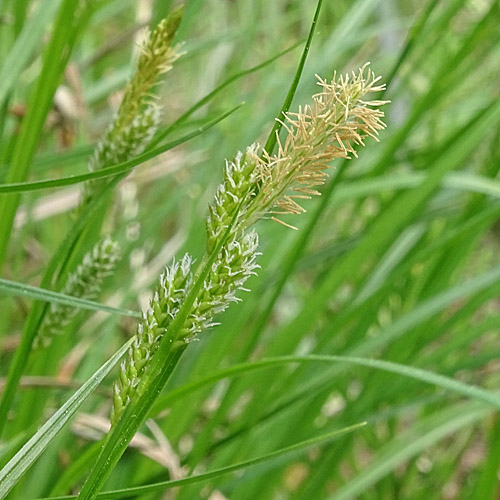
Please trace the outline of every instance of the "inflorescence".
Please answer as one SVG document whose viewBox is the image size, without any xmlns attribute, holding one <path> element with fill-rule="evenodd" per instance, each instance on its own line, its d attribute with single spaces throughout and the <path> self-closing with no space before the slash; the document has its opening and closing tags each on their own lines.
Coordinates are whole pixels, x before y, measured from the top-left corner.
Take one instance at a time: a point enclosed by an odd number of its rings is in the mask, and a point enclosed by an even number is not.
<svg viewBox="0 0 500 500">
<path fill-rule="evenodd" d="M 74 297 L 86 299 L 92 299 L 96 297 L 106 277 L 112 274 L 121 256 L 120 248 L 117 242 L 107 236 L 93 247 L 91 251 L 84 255 L 82 262 L 68 277 L 62 293 Z M 49 346 L 55 336 L 60 334 L 64 331 L 64 327 L 74 318 L 78 311 L 74 306 L 58 303 L 52 303 L 41 324 L 34 342 L 34 348 L 45 348 Z"/>
<path fill-rule="evenodd" d="M 382 120 L 384 113 L 377 108 L 387 102 L 378 100 L 365 101 L 367 94 L 384 90 L 378 79 L 365 64 L 356 75 L 335 77 L 330 83 L 318 77 L 321 92 L 313 96 L 313 104 L 300 108 L 297 113 L 287 113 L 282 123 L 287 135 L 283 142 L 277 136 L 278 150 L 275 155 L 263 150 L 256 144 L 237 154 L 234 160 L 226 162 L 223 181 L 216 191 L 214 202 L 210 205 L 206 226 L 207 233 L 206 256 L 219 249 L 209 273 L 177 337 L 169 340 L 173 349 L 190 341 L 200 332 L 214 325 L 214 317 L 238 299 L 237 292 L 245 289 L 245 282 L 257 271 L 258 235 L 248 227 L 269 213 L 277 221 L 274 215 L 297 214 L 305 211 L 298 201 L 319 194 L 316 188 L 324 183 L 327 177 L 326 170 L 333 159 L 356 156 L 355 146 L 363 145 L 366 135 L 377 139 L 378 131 L 386 127 Z M 137 393 L 147 365 L 183 304 L 194 282 L 193 261 L 187 254 L 182 260 L 167 267 L 138 329 L 127 359 L 122 363 L 120 376 L 114 387 L 114 398 L 111 418 L 112 426 L 117 422 L 131 398 Z"/>
<path fill-rule="evenodd" d="M 180 22 L 182 13 L 182 7 L 171 13 L 167 18 L 160 22 L 142 47 L 135 74 L 131 81 L 126 86 L 123 98 L 115 119 L 98 143 L 88 165 L 89 171 L 94 171 L 126 161 L 143 153 L 152 140 L 158 129 L 161 117 L 160 108 L 151 93 L 157 82 L 160 75 L 170 70 L 173 64 L 181 55 L 178 47 L 171 44 Z M 92 198 L 100 182 L 95 179 L 84 183 L 80 208 L 84 207 Z"/>
</svg>

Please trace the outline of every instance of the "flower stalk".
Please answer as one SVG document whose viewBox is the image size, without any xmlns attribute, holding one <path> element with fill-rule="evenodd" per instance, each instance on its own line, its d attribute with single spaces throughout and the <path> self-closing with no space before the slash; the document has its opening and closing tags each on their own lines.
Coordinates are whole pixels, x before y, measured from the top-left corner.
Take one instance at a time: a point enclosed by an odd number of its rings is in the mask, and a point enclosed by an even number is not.
<svg viewBox="0 0 500 500">
<path fill-rule="evenodd" d="M 202 331 L 214 325 L 215 316 L 225 310 L 231 302 L 238 301 L 237 292 L 244 289 L 245 282 L 257 271 L 258 235 L 249 227 L 258 220 L 270 214 L 274 220 L 287 225 L 273 215 L 296 214 L 306 211 L 299 204 L 299 200 L 320 194 L 315 188 L 324 183 L 329 162 L 337 158 L 349 158 L 356 155 L 355 146 L 364 145 L 364 137 L 369 136 L 377 139 L 378 131 L 385 127 L 382 119 L 384 115 L 378 108 L 387 101 L 365 101 L 367 94 L 384 89 L 377 78 L 366 65 L 356 74 L 334 78 L 330 83 L 318 77 L 321 92 L 313 96 L 313 104 L 300 108 L 297 113 L 287 113 L 282 121 L 288 137 L 282 142 L 278 139 L 278 152 L 272 156 L 255 144 L 248 147 L 244 153 L 239 152 L 233 161 L 226 161 L 223 181 L 216 191 L 214 202 L 210 205 L 206 226 L 207 237 L 205 263 L 209 255 L 217 254 L 187 314 L 174 335 L 169 330 L 193 288 L 197 276 L 192 272 L 193 262 L 189 255 L 167 267 L 138 329 L 127 358 L 122 364 L 119 379 L 115 384 L 111 424 L 115 426 L 131 400 L 140 397 L 144 390 L 141 380 L 151 359 L 167 335 L 171 354 L 183 347 Z"/>
<path fill-rule="evenodd" d="M 272 219 L 281 223 L 274 215 L 297 214 L 305 212 L 299 201 L 320 194 L 316 188 L 324 184 L 328 176 L 329 163 L 338 158 L 350 159 L 351 155 L 357 157 L 355 146 L 364 146 L 364 137 L 369 136 L 377 140 L 378 131 L 386 127 L 382 120 L 384 113 L 378 108 L 389 101 L 375 100 L 371 101 L 365 100 L 368 94 L 379 92 L 385 89 L 385 85 L 379 84 L 381 77 L 376 77 L 366 63 L 358 72 L 336 78 L 336 73 L 330 83 L 316 74 L 321 91 L 313 96 L 313 104 L 302 107 L 295 113 L 286 113 L 282 124 L 288 134 L 283 142 L 277 137 L 278 151 L 275 155 L 253 148 L 246 153 L 255 164 L 255 174 L 259 189 L 251 211 L 258 217 L 267 214 L 273 215 Z"/>
</svg>

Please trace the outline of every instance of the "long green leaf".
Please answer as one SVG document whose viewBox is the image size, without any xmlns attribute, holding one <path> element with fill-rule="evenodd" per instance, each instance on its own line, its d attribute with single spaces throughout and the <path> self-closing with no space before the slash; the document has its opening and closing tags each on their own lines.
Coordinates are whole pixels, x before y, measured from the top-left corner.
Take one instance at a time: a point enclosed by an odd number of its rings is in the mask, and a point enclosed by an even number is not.
<svg viewBox="0 0 500 500">
<path fill-rule="evenodd" d="M 406 432 L 397 437 L 381 449 L 370 464 L 366 466 L 346 484 L 333 494 L 329 496 L 327 500 L 352 500 L 363 492 L 368 490 L 372 485 L 396 468 L 429 447 L 434 445 L 440 440 L 467 426 L 470 426 L 486 416 L 491 410 L 475 403 L 469 403 L 448 408 L 419 422 Z"/>
<path fill-rule="evenodd" d="M 245 103 L 241 103 L 208 123 L 199 127 L 198 129 L 178 139 L 148 151 L 138 156 L 133 159 L 113 166 L 100 169 L 93 172 L 55 179 L 39 181 L 14 183 L 0 184 L 0 193 L 19 193 L 71 185 L 94 179 L 104 178 L 127 173 L 135 167 L 140 165 L 145 162 L 189 140 L 198 136 L 224 119 L 240 108 Z"/>
<path fill-rule="evenodd" d="M 312 354 L 308 356 L 286 356 L 263 359 L 255 362 L 238 364 L 211 374 L 203 378 L 176 388 L 157 400 L 152 410 L 152 414 L 158 413 L 181 399 L 206 386 L 214 384 L 226 378 L 231 378 L 245 375 L 254 371 L 268 369 L 280 366 L 298 363 L 343 363 L 375 369 L 393 373 L 439 387 L 453 393 L 477 400 L 500 409 L 500 396 L 475 386 L 463 383 L 448 377 L 418 368 L 382 360 L 342 356 L 316 355 Z M 96 458 L 92 455 L 89 460 L 93 461 Z"/>
<path fill-rule="evenodd" d="M 245 363 L 222 370 L 200 380 L 192 382 L 172 391 L 161 399 L 155 407 L 159 408 L 168 405 L 208 384 L 212 384 L 228 377 L 240 376 L 258 370 L 294 363 L 316 362 L 337 363 L 345 363 L 390 372 L 440 387 L 454 393 L 474 399 L 500 409 L 500 397 L 495 394 L 477 387 L 463 383 L 447 377 L 414 367 L 381 360 L 369 359 L 344 356 L 311 355 L 307 356 L 287 356 L 265 359 L 251 363 Z M 130 495 L 156 491 L 153 489 L 145 489 L 141 487 L 122 490 L 112 493 L 117 495 L 126 493 Z M 153 488 L 169 485 L 173 487 L 188 483 L 171 482 L 161 483 L 152 487 Z M 121 498 L 104 493 L 96 498 Z M 70 496 L 57 498 L 74 498 Z M 203 479 L 209 479 L 202 474 Z"/>
<path fill-rule="evenodd" d="M 8 493 L 26 471 L 46 448 L 57 434 L 76 412 L 79 408 L 92 393 L 127 350 L 134 340 L 130 339 L 56 412 L 36 433 L 9 462 L 0 472 L 0 499 L 5 498 Z"/>
<path fill-rule="evenodd" d="M 459 301 L 467 299 L 486 290 L 500 282 L 500 270 L 486 272 L 466 282 L 455 286 L 419 304 L 392 324 L 380 332 L 377 336 L 354 343 L 350 347 L 348 355 L 357 357 L 370 355 L 378 349 L 386 347 L 412 329 L 426 321 L 434 315 L 443 311 Z M 299 399 L 309 394 L 313 394 L 332 380 L 341 370 L 339 366 L 320 374 L 291 391 L 282 398 L 287 403 L 279 402 L 286 407 L 291 401 Z"/>
<path fill-rule="evenodd" d="M 307 449 L 313 446 L 323 445 L 341 436 L 359 429 L 367 424 L 361 423 L 306 440 L 268 454 L 252 459 L 197 475 L 176 480 L 166 481 L 148 485 L 106 492 L 99 493 L 96 498 L 99 499 L 116 499 L 132 497 L 144 494 L 164 491 L 173 488 L 193 484 L 215 478 L 265 462 L 281 457 L 287 454 L 294 453 Z M 51 497 L 54 500 L 69 500 L 78 497 L 75 495 Z"/>
<path fill-rule="evenodd" d="M 0 398 L 0 436 L 4 430 L 7 419 L 7 415 L 15 396 L 17 385 L 27 365 L 33 342 L 39 325 L 48 309 L 48 305 L 34 302 L 24 323 L 21 341 L 16 350 L 10 365 L 5 386 Z M 61 277 L 69 259 L 74 251 L 82 233 L 88 223 L 105 200 L 105 195 L 110 192 L 119 180 L 118 176 L 103 186 L 89 203 L 85 210 L 79 216 L 47 265 L 41 281 L 41 287 L 48 290 L 58 269 Z"/>
<path fill-rule="evenodd" d="M 268 66 L 270 64 L 295 49 L 301 42 L 298 42 L 290 47 L 267 60 L 251 68 L 242 71 L 230 77 L 208 94 L 198 101 L 184 113 L 171 125 L 164 130 L 156 134 L 149 147 L 154 147 L 167 137 L 175 128 L 186 121 L 188 117 L 189 117 L 208 103 L 217 95 L 230 85 L 243 77 L 253 73 Z"/>
<path fill-rule="evenodd" d="M 21 131 L 16 141 L 11 164 L 6 177 L 8 183 L 22 182 L 26 178 L 39 141 L 42 134 L 44 124 L 52 103 L 55 92 L 67 61 L 73 48 L 71 44 L 75 42 L 73 35 L 76 30 L 74 0 L 62 0 L 51 37 L 43 56 L 43 65 L 35 88 L 30 97 L 27 113 L 23 121 Z M 0 198 L 0 269 L 2 268 L 16 211 L 20 200 L 19 195 Z"/>
<path fill-rule="evenodd" d="M 248 75 L 258 71 L 264 68 L 295 49 L 302 42 L 298 42 L 283 51 L 263 62 L 255 66 L 237 73 L 230 77 L 208 94 L 195 103 L 189 110 L 182 114 L 175 122 L 159 131 L 148 146 L 148 150 L 153 148 L 160 143 L 180 125 L 184 123 L 189 117 L 205 105 L 209 103 L 213 98 L 233 83 Z M 55 164 L 63 164 L 68 165 L 69 163 L 82 161 L 92 153 L 94 147 L 90 146 L 82 146 L 73 149 L 67 153 L 46 153 L 39 156 L 34 162 L 33 167 L 43 168 Z"/>
<path fill-rule="evenodd" d="M 327 363 L 343 363 L 372 368 L 396 374 L 440 387 L 454 393 L 481 401 L 500 409 L 500 397 L 491 392 L 472 385 L 466 384 L 442 375 L 418 368 L 388 361 L 348 356 L 322 355 L 311 354 L 307 356 L 283 356 L 263 359 L 255 362 L 238 364 L 216 372 L 202 379 L 191 382 L 173 390 L 159 399 L 154 408 L 153 412 L 157 412 L 183 397 L 209 384 L 215 383 L 225 378 L 230 377 L 240 376 L 253 371 L 294 363 L 322 362 Z"/>
<path fill-rule="evenodd" d="M 22 71 L 26 66 L 35 51 L 39 46 L 46 29 L 54 15 L 61 0 L 46 0 L 39 5 L 37 11 L 31 16 L 29 20 L 24 26 L 14 45 L 10 50 L 0 70 L 0 107 L 4 100 L 13 87 L 17 82 Z"/>
<path fill-rule="evenodd" d="M 499 489 L 498 478 L 498 472 L 500 465 L 500 427 L 498 424 L 499 417 L 497 413 L 492 420 L 487 442 L 488 449 L 487 456 L 472 493 L 471 498 L 475 498 L 483 500 L 495 500 L 498 496 Z"/>
<path fill-rule="evenodd" d="M 271 155 L 277 143 L 277 137 L 282 127 L 282 118 L 288 111 L 290 107 L 301 77 L 303 70 L 310 48 L 315 31 L 321 9 L 323 0 L 318 0 L 317 3 L 315 13 L 311 24 L 308 36 L 295 75 L 281 109 L 278 115 L 279 120 L 276 120 L 266 142 L 264 149 L 266 151 Z"/>
</svg>

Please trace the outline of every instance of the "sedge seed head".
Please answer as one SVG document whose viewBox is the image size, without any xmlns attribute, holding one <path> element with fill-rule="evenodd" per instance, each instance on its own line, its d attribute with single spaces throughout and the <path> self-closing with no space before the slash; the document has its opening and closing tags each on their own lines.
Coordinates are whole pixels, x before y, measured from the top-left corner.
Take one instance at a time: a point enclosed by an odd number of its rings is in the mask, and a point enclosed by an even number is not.
<svg viewBox="0 0 500 500">
<path fill-rule="evenodd" d="M 283 142 L 277 137 L 278 151 L 273 156 L 264 150 L 261 154 L 249 153 L 256 165 L 255 171 L 259 192 L 255 200 L 255 208 L 262 215 L 300 214 L 306 210 L 300 205 L 300 200 L 319 194 L 316 188 L 325 183 L 328 176 L 326 172 L 330 162 L 338 157 L 348 159 L 352 156 L 357 156 L 355 147 L 364 145 L 364 139 L 369 136 L 377 140 L 378 131 L 386 127 L 382 120 L 384 113 L 378 108 L 389 101 L 367 101 L 368 94 L 383 90 L 385 85 L 379 84 L 380 78 L 374 75 L 367 63 L 356 73 L 338 77 L 334 74 L 333 79 L 329 82 L 317 76 L 321 91 L 313 96 L 313 103 L 299 108 L 297 112 L 285 114 L 282 124 L 288 135 Z"/>
<path fill-rule="evenodd" d="M 107 235 L 103 240 L 99 241 L 89 252 L 85 254 L 80 265 L 68 277 L 62 291 L 66 295 L 87 299 L 92 299 L 97 296 L 106 277 L 112 274 L 121 256 L 120 244 Z M 78 309 L 66 304 L 52 303 L 39 329 L 34 341 L 34 347 L 39 349 L 48 347 L 55 336 L 63 333 L 65 328 L 77 313 Z"/>
<path fill-rule="evenodd" d="M 117 118 L 112 129 L 117 133 L 129 124 L 139 114 L 142 107 L 147 101 L 152 99 L 151 92 L 157 82 L 159 76 L 172 68 L 174 62 L 181 56 L 180 45 L 172 47 L 172 41 L 182 18 L 182 6 L 171 13 L 168 17 L 161 21 L 149 35 L 146 42 L 142 45 L 136 71 L 133 78 L 128 84 L 125 90 L 122 102 L 119 109 Z"/>
</svg>

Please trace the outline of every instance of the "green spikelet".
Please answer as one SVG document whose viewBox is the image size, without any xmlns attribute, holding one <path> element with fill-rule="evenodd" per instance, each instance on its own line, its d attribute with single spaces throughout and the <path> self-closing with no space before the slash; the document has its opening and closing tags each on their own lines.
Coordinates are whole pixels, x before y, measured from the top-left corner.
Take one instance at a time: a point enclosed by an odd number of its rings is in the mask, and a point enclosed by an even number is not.
<svg viewBox="0 0 500 500">
<path fill-rule="evenodd" d="M 130 347 L 127 358 L 122 362 L 119 379 L 115 382 L 113 396 L 113 405 L 111 417 L 112 425 L 116 422 L 123 412 L 132 395 L 136 391 L 147 363 L 156 350 L 159 341 L 180 308 L 192 280 L 191 268 L 192 262 L 188 254 L 179 262 L 174 262 L 171 266 L 167 267 L 161 276 L 154 295 L 147 310 L 143 312 L 143 319 L 138 326 L 133 345 Z"/>
<path fill-rule="evenodd" d="M 147 364 L 156 351 L 163 336 L 168 333 L 168 328 L 177 314 L 192 284 L 192 259 L 187 253 L 180 262 L 175 262 L 165 270 L 161 277 L 155 293 L 148 308 L 143 314 L 143 319 L 138 327 L 134 342 L 129 351 L 127 358 L 122 363 L 119 377 L 114 387 L 112 412 L 110 419 L 113 426 L 117 422 L 131 398 L 138 390 L 139 384 Z M 255 273 L 258 240 L 255 231 L 241 237 L 241 241 L 233 240 L 222 249 L 220 257 L 213 266 L 203 286 L 203 293 L 196 299 L 192 310 L 177 337 L 171 340 L 173 349 L 183 343 L 193 340 L 197 334 L 215 325 L 214 316 L 227 308 L 231 302 L 239 301 L 235 294 L 239 290 L 245 290 L 243 286 L 246 280 Z"/>
<path fill-rule="evenodd" d="M 150 35 L 148 41 L 143 45 L 134 77 L 126 86 L 123 99 L 114 124 L 114 129 L 117 133 L 128 125 L 141 111 L 142 106 L 150 99 L 150 92 L 157 82 L 160 75 L 169 71 L 180 55 L 178 47 L 170 47 L 181 20 L 183 10 L 182 6 L 172 12 L 168 17 L 161 21 Z"/>
<path fill-rule="evenodd" d="M 119 245 L 108 236 L 94 246 L 92 250 L 85 255 L 81 264 L 70 274 L 62 291 L 64 294 L 79 298 L 92 299 L 96 297 L 105 278 L 113 272 L 120 257 Z M 55 336 L 61 334 L 64 328 L 79 311 L 75 308 L 65 304 L 52 303 L 40 327 L 34 342 L 34 347 L 39 349 L 48 347 Z"/>
<path fill-rule="evenodd" d="M 163 20 L 150 35 L 148 40 L 142 48 L 134 76 L 125 89 L 123 99 L 114 121 L 108 128 L 104 135 L 98 143 L 88 165 L 89 171 L 95 171 L 133 158 L 143 153 L 157 131 L 161 118 L 160 109 L 150 92 L 156 84 L 160 75 L 170 70 L 174 62 L 180 55 L 178 47 L 171 47 L 171 42 L 180 23 L 182 12 L 182 6 Z M 90 201 L 96 189 L 104 181 L 96 180 L 84 184 L 80 205 L 80 209 Z"/>
<path fill-rule="evenodd" d="M 99 169 L 126 161 L 139 155 L 143 152 L 154 136 L 160 122 L 160 109 L 153 103 L 149 103 L 144 110 L 138 115 L 126 126 L 117 133 L 114 126 L 110 126 L 102 138 L 97 145 L 93 155 L 90 160 L 88 165 L 89 171 L 95 171 Z M 84 206 L 90 201 L 94 193 L 101 181 L 88 181 L 83 186 L 81 205 Z"/>
</svg>

